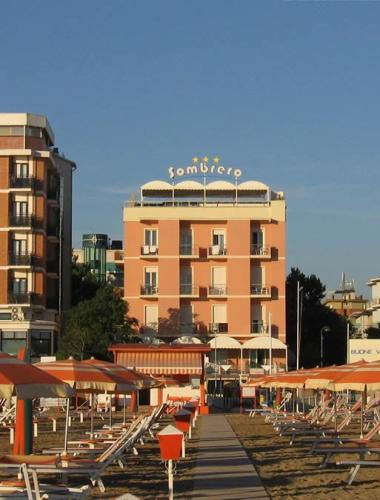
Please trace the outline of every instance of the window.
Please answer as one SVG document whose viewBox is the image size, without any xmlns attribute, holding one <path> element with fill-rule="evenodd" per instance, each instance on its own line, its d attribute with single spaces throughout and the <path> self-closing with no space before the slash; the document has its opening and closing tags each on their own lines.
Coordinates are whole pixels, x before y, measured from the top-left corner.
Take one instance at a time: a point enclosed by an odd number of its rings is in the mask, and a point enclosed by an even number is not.
<svg viewBox="0 0 380 500">
<path fill-rule="evenodd" d="M 14 201 L 12 204 L 12 214 L 15 216 L 27 216 L 28 214 L 28 205 L 27 201 Z"/>
<path fill-rule="evenodd" d="M 19 255 L 17 256 L 26 255 L 27 240 L 25 239 L 13 239 L 11 245 L 12 247 L 12 251 L 13 255 Z"/>
<path fill-rule="evenodd" d="M 269 349 L 252 349 L 254 350 L 250 350 L 250 368 L 262 368 L 263 365 L 268 365 L 269 363 Z"/>
<path fill-rule="evenodd" d="M 193 316 L 193 312 L 191 304 L 186 304 L 188 305 L 181 305 L 180 308 L 180 333 L 186 335 L 193 334 L 194 332 Z"/>
<path fill-rule="evenodd" d="M 12 292 L 16 294 L 25 294 L 27 291 L 27 279 L 25 278 L 15 278 L 15 276 L 12 280 Z"/>
<path fill-rule="evenodd" d="M 157 268 L 145 268 L 144 273 L 144 290 L 145 294 L 150 295 L 156 294 L 158 290 L 157 291 L 158 279 L 158 272 Z"/>
<path fill-rule="evenodd" d="M 31 348 L 32 356 L 37 356 L 50 355 L 52 351 L 52 346 L 53 332 L 47 331 L 32 331 L 31 336 Z"/>
<path fill-rule="evenodd" d="M 25 162 L 21 163 L 16 163 L 15 168 L 15 173 L 17 178 L 28 178 L 29 176 L 29 164 Z"/>
<path fill-rule="evenodd" d="M 16 355 L 18 354 L 19 349 L 27 346 L 27 331 L 1 331 L 1 351 L 9 354 Z"/>
<path fill-rule="evenodd" d="M 183 255 L 192 255 L 192 232 L 191 228 L 183 227 L 185 228 L 181 228 L 180 235 L 180 254 Z"/>
<path fill-rule="evenodd" d="M 214 229 L 213 231 L 212 240 L 212 244 L 213 246 L 217 246 L 220 248 L 224 248 L 226 245 L 226 239 L 225 230 L 223 229 Z"/>
<path fill-rule="evenodd" d="M 262 230 L 260 229 L 254 229 L 252 233 L 252 245 L 261 247 L 264 243 L 264 235 Z"/>
<path fill-rule="evenodd" d="M 145 229 L 145 235 L 144 244 L 146 245 L 158 247 L 158 230 L 156 229 Z"/>
<path fill-rule="evenodd" d="M 12 315 L 10 314 L 12 313 L 0 313 L 0 321 L 7 321 L 11 320 Z"/>
<path fill-rule="evenodd" d="M 24 134 L 24 127 L 20 126 L 11 127 L 9 126 L 0 126 L 0 136 L 23 136 Z"/>
<path fill-rule="evenodd" d="M 147 332 L 152 331 L 156 332 L 158 328 L 158 306 L 145 306 L 145 321 L 144 332 Z"/>
</svg>

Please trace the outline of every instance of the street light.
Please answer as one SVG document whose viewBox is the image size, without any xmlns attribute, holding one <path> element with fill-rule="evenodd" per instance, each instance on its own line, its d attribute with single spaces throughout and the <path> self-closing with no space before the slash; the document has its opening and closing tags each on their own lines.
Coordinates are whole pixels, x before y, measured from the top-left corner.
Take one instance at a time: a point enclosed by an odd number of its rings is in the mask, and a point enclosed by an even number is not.
<svg viewBox="0 0 380 500">
<path fill-rule="evenodd" d="M 320 334 L 320 345 L 321 343 L 320 352 L 320 366 L 323 367 L 323 334 L 331 331 L 331 328 L 327 326 L 323 326 L 321 329 Z"/>
</svg>

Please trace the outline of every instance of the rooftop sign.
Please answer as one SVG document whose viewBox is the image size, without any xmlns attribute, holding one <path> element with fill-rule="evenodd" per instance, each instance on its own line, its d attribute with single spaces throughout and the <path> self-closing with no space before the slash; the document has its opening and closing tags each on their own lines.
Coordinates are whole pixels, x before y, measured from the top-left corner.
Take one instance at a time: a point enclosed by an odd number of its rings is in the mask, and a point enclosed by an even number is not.
<svg viewBox="0 0 380 500">
<path fill-rule="evenodd" d="M 193 164 L 186 167 L 169 167 L 168 171 L 169 173 L 169 177 L 172 179 L 176 177 L 180 177 L 190 175 L 205 175 L 210 174 L 229 175 L 237 178 L 241 177 L 242 173 L 241 169 L 226 167 L 219 165 L 220 158 L 216 157 L 213 158 L 213 164 L 209 164 L 209 159 L 206 155 L 202 160 L 197 157 L 192 158 Z"/>
</svg>

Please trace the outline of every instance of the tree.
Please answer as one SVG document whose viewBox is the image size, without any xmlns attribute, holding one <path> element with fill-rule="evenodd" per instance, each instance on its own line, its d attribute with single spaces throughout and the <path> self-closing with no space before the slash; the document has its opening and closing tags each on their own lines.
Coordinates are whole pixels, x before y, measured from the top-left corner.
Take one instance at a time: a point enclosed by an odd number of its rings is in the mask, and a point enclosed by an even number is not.
<svg viewBox="0 0 380 500">
<path fill-rule="evenodd" d="M 72 306 L 76 306 L 79 302 L 91 299 L 96 296 L 97 291 L 103 286 L 97 280 L 94 274 L 90 270 L 89 266 L 85 264 L 79 264 L 73 261 L 72 265 L 71 296 L 71 300 Z"/>
<path fill-rule="evenodd" d="M 297 281 L 302 289 L 300 304 L 301 330 L 300 365 L 305 368 L 320 365 L 320 351 L 321 331 L 325 326 L 330 330 L 324 334 L 324 346 L 323 353 L 324 365 L 331 364 L 340 364 L 346 362 L 346 319 L 321 303 L 325 293 L 325 285 L 313 274 L 307 276 L 297 268 L 292 268 L 286 280 L 286 309 L 287 341 L 291 351 L 296 354 L 297 310 Z"/>
<path fill-rule="evenodd" d="M 102 359 L 108 359 L 110 355 L 107 350 L 110 344 L 115 343 L 130 342 L 134 333 L 134 328 L 137 323 L 135 319 L 127 317 L 128 305 L 111 285 L 106 285 L 98 289 L 95 296 L 89 300 L 83 300 L 71 309 L 68 315 L 65 334 L 60 338 L 57 356 L 64 359 L 71 355 L 81 360 L 92 356 Z"/>
</svg>

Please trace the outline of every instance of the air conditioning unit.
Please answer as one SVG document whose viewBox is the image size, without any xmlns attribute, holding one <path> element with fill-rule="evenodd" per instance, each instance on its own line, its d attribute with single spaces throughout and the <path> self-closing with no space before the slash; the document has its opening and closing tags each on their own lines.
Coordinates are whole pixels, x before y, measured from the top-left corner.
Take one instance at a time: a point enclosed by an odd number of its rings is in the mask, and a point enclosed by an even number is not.
<svg viewBox="0 0 380 500">
<path fill-rule="evenodd" d="M 150 254 L 156 254 L 157 252 L 157 246 L 153 245 L 151 245 L 149 250 Z"/>
<path fill-rule="evenodd" d="M 149 245 L 144 245 L 143 248 L 143 253 L 144 255 L 148 255 L 149 253 Z"/>
<path fill-rule="evenodd" d="M 11 317 L 12 321 L 22 321 L 23 319 L 23 314 L 22 309 L 17 307 L 13 307 L 12 310 Z"/>
<path fill-rule="evenodd" d="M 211 254 L 214 255 L 219 255 L 220 251 L 220 246 L 218 245 L 213 245 L 211 249 Z"/>
</svg>

